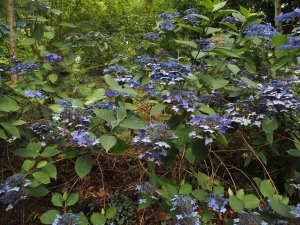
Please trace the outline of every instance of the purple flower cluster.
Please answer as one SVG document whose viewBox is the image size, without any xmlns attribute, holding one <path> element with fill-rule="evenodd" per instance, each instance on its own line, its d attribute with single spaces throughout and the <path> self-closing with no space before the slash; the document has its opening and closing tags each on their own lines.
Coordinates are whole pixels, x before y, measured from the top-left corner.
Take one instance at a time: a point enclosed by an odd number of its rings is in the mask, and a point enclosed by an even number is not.
<svg viewBox="0 0 300 225">
<path fill-rule="evenodd" d="M 276 30 L 270 23 L 266 24 L 262 24 L 254 25 L 250 25 L 247 30 L 244 31 L 244 35 L 245 33 L 247 37 L 259 37 L 267 39 L 270 39 L 279 34 L 281 33 L 277 31 Z"/>
<path fill-rule="evenodd" d="M 137 195 L 141 195 L 145 197 L 150 197 L 152 199 L 157 200 L 156 194 L 158 193 L 157 188 L 157 187 L 153 185 L 148 182 L 143 183 L 145 184 L 138 184 L 136 187 L 136 193 Z M 144 198 L 140 198 L 139 201 L 140 205 L 141 203 L 145 203 L 148 201 Z"/>
<path fill-rule="evenodd" d="M 275 21 L 279 23 L 280 22 L 288 23 L 289 22 L 295 19 L 296 18 L 300 19 L 300 8 L 297 8 L 292 11 L 293 12 L 285 13 L 280 15 L 275 18 Z"/>
<path fill-rule="evenodd" d="M 58 134 L 56 134 L 54 130 L 54 126 L 53 122 L 48 120 L 49 121 L 41 121 L 33 123 L 30 127 L 30 128 L 36 136 L 37 135 L 42 141 L 46 141 L 58 139 Z"/>
<path fill-rule="evenodd" d="M 254 225 L 252 224 L 259 225 L 268 225 L 268 223 L 267 223 L 260 218 L 260 214 L 256 212 L 249 213 L 245 212 L 244 212 L 242 213 L 241 213 L 239 218 L 237 218 L 233 219 L 234 225 Z"/>
<path fill-rule="evenodd" d="M 157 34 L 153 33 L 149 33 L 143 36 L 143 40 L 147 40 L 151 41 L 155 40 L 160 39 L 160 36 Z"/>
<path fill-rule="evenodd" d="M 169 30 L 169 31 L 174 29 L 174 25 L 173 21 L 164 21 L 166 22 L 161 22 L 159 25 L 160 30 L 164 31 Z"/>
<path fill-rule="evenodd" d="M 151 63 L 146 66 L 151 69 L 150 73 L 149 74 L 150 77 L 153 82 L 159 82 L 160 84 L 167 85 L 173 85 L 175 84 L 184 82 L 184 77 L 186 76 L 190 76 L 191 74 L 191 69 L 187 66 L 182 65 L 178 63 L 174 60 L 172 60 L 168 62 L 163 62 Z"/>
<path fill-rule="evenodd" d="M 19 63 L 11 68 L 11 72 L 14 73 L 26 72 L 37 71 L 39 70 L 39 65 L 32 63 L 29 62 L 25 63 Z"/>
<path fill-rule="evenodd" d="M 78 225 L 82 223 L 80 222 L 79 221 L 79 216 L 76 215 L 71 213 L 67 213 L 62 215 L 57 215 L 53 223 L 51 224 L 54 225 Z"/>
<path fill-rule="evenodd" d="M 178 12 L 168 12 L 160 14 L 158 16 L 159 19 L 168 20 L 176 19 L 176 18 L 180 17 L 180 13 Z"/>
<path fill-rule="evenodd" d="M 29 98 L 40 99 L 44 99 L 45 97 L 46 96 L 42 93 L 38 91 L 34 90 L 28 90 L 24 91 L 24 93 L 25 97 Z"/>
<path fill-rule="evenodd" d="M 130 96 L 129 93 L 125 92 L 123 92 L 115 90 L 106 90 L 105 93 L 106 96 L 109 97 L 117 97 L 121 96 L 124 97 L 128 97 Z"/>
<path fill-rule="evenodd" d="M 228 203 L 228 199 L 225 198 L 221 195 L 213 195 L 206 200 L 208 207 L 212 209 L 214 211 L 220 213 L 225 213 L 227 211 L 226 206 Z"/>
<path fill-rule="evenodd" d="M 70 143 L 76 146 L 81 147 L 88 147 L 93 146 L 99 143 L 98 139 L 92 134 L 87 130 L 91 123 L 89 113 L 90 109 L 89 107 L 82 109 L 78 107 L 72 106 L 72 99 L 62 99 L 57 102 L 61 106 L 62 110 L 59 114 L 54 114 L 52 118 L 56 123 L 57 127 L 60 132 L 60 135 L 64 137 L 69 136 Z"/>
<path fill-rule="evenodd" d="M 194 8 L 191 8 L 184 11 L 185 16 L 186 15 L 195 14 L 199 14 L 199 10 Z"/>
<path fill-rule="evenodd" d="M 150 57 L 146 55 L 141 55 L 143 56 L 138 56 L 136 62 L 141 65 L 144 66 L 145 66 L 150 63 L 157 63 L 157 59 Z"/>
<path fill-rule="evenodd" d="M 45 62 L 52 63 L 59 63 L 62 59 L 62 57 L 61 56 L 54 53 L 50 53 L 50 54 L 45 55 L 43 58 Z"/>
<path fill-rule="evenodd" d="M 236 18 L 232 16 L 226 16 L 222 18 L 221 22 L 228 23 L 235 25 L 238 25 L 242 23 L 241 21 Z"/>
<path fill-rule="evenodd" d="M 212 134 L 218 134 L 225 133 L 228 128 L 230 128 L 231 121 L 229 118 L 220 116 L 221 115 L 200 115 L 198 116 L 193 116 L 189 122 L 186 124 L 193 126 L 194 130 L 193 131 L 189 133 L 189 136 L 193 138 L 205 139 L 205 143 L 206 145 L 213 142 L 213 139 L 209 136 Z"/>
<path fill-rule="evenodd" d="M 15 204 L 21 200 L 26 198 L 27 197 L 26 188 L 27 187 L 31 184 L 30 180 L 26 179 L 23 175 L 16 175 L 8 178 L 2 183 L 0 183 L 0 202 L 5 205 L 7 206 L 6 211 L 7 211 L 13 208 Z"/>
<path fill-rule="evenodd" d="M 258 110 L 254 104 L 254 100 L 253 98 L 249 98 L 249 99 L 241 101 L 238 101 L 234 103 L 230 103 L 226 104 L 225 108 L 226 116 L 231 119 L 231 121 L 239 124 L 242 126 L 255 126 L 260 127 L 263 119 L 264 119 L 266 115 L 258 113 Z"/>
<path fill-rule="evenodd" d="M 72 132 L 71 133 L 71 138 L 69 139 L 72 144 L 79 147 L 86 147 L 93 146 L 99 143 L 99 140 L 93 135 L 87 131 L 77 130 Z"/>
<path fill-rule="evenodd" d="M 172 109 L 176 112 L 181 111 L 179 110 L 184 110 L 188 112 L 193 112 L 198 109 L 201 105 L 201 99 L 198 97 L 196 92 L 194 91 L 182 90 L 178 90 L 180 91 L 176 91 L 168 92 L 162 96 L 163 102 L 167 103 L 171 105 L 172 105 Z"/>
<path fill-rule="evenodd" d="M 126 84 L 132 88 L 137 89 L 141 87 L 142 86 L 141 82 L 135 79 L 134 78 L 132 75 L 121 75 L 117 77 L 116 80 L 119 84 L 120 85 L 122 86 Z M 125 97 L 128 97 L 126 96 L 122 95 Z"/>
<path fill-rule="evenodd" d="M 209 39 L 205 39 L 201 38 L 196 40 L 196 44 L 200 47 L 202 51 L 206 52 L 212 48 L 216 44 L 212 43 Z"/>
<path fill-rule="evenodd" d="M 174 211 L 176 214 L 176 225 L 191 225 L 189 224 L 196 225 L 200 225 L 200 221 L 198 217 L 198 215 L 196 201 L 189 197 L 190 196 L 180 195 L 175 195 L 175 197 L 171 199 L 171 202 L 172 206 L 171 211 Z"/>
<path fill-rule="evenodd" d="M 196 16 L 192 15 L 185 15 L 182 19 L 188 24 L 194 26 L 198 26 L 200 23 Z"/>
<path fill-rule="evenodd" d="M 150 124 L 144 128 L 139 130 L 139 134 L 132 139 L 134 140 L 132 140 L 136 147 L 140 147 L 144 149 L 144 150 L 139 156 L 139 158 L 144 159 L 146 159 L 157 164 L 161 164 L 161 158 L 167 155 L 167 149 L 171 147 L 170 146 L 167 142 L 171 141 L 171 139 L 177 138 L 171 132 L 169 127 L 165 124 Z"/>
<path fill-rule="evenodd" d="M 289 112 L 294 110 L 298 110 L 300 104 L 293 90 L 290 85 L 291 85 L 292 81 L 286 80 L 274 80 L 266 84 L 262 85 L 260 85 L 259 91 L 255 97 L 258 101 L 262 111 L 265 111 L 269 113 L 280 113 Z"/>
<path fill-rule="evenodd" d="M 290 212 L 296 219 L 300 219 L 300 204 L 297 204 L 296 209 Z"/>
<path fill-rule="evenodd" d="M 114 74 L 121 75 L 127 72 L 127 68 L 121 66 L 117 64 L 116 64 L 112 66 L 111 66 L 103 71 L 106 74 Z"/>
<path fill-rule="evenodd" d="M 288 43 L 284 45 L 283 45 L 280 47 L 282 50 L 295 49 L 295 48 L 300 49 L 300 37 L 291 37 L 288 41 Z"/>
</svg>

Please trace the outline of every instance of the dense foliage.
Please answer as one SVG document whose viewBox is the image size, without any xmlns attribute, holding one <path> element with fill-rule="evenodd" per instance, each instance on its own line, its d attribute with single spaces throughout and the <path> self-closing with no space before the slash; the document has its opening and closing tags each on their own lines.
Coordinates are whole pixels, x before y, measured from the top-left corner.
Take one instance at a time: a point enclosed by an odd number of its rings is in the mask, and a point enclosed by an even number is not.
<svg viewBox="0 0 300 225">
<path fill-rule="evenodd" d="M 3 221 L 12 224 L 95 225 L 108 224 L 174 224 L 179 225 L 216 224 L 239 225 L 266 224 L 299 224 L 300 214 L 300 169 L 299 165 L 300 149 L 300 103 L 299 99 L 300 49 L 299 27 L 300 9 L 296 7 L 274 19 L 294 28 L 287 34 L 277 31 L 262 13 L 257 13 L 241 6 L 230 9 L 232 2 L 210 1 L 156 3 L 145 1 L 145 7 L 139 6 L 140 1 L 133 1 L 128 5 L 122 1 L 101 1 L 90 8 L 90 19 L 80 7 L 93 3 L 78 1 L 64 7 L 55 1 L 45 1 L 33 0 L 16 4 L 15 38 L 17 42 L 16 59 L 12 60 L 8 56 L 9 30 L 4 19 L 0 25 L 0 80 L 0 124 L 2 179 L 0 186 L 0 202 L 6 212 Z M 13 215 L 23 206 L 22 222 Z M 111 17 L 97 17 L 96 9 Z M 18 81 L 14 83 L 10 80 L 10 75 L 17 75 Z M 127 20 L 117 24 L 120 19 L 113 20 L 114 15 Z M 156 16 L 157 9 L 163 10 Z"/>
</svg>

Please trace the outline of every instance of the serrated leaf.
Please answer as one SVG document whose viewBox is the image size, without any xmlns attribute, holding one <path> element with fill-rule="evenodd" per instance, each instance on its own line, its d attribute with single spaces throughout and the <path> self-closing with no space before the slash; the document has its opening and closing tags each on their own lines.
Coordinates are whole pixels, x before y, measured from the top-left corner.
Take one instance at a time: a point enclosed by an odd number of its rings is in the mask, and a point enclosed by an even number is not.
<svg viewBox="0 0 300 225">
<path fill-rule="evenodd" d="M 51 163 L 49 163 L 40 170 L 44 172 L 51 178 L 56 179 L 57 177 L 57 169 L 55 165 Z"/>
<path fill-rule="evenodd" d="M 106 151 L 108 151 L 116 144 L 117 140 L 115 136 L 103 135 L 101 136 L 100 137 L 100 142 L 103 147 Z"/>
<path fill-rule="evenodd" d="M 58 77 L 58 75 L 56 74 L 50 74 L 48 77 L 49 80 L 53 83 L 55 83 L 57 81 Z"/>
<path fill-rule="evenodd" d="M 105 217 L 108 219 L 110 219 L 114 218 L 117 214 L 117 208 L 115 207 L 110 207 L 112 208 L 108 208 L 105 213 Z"/>
<path fill-rule="evenodd" d="M 236 197 L 232 195 L 232 196 L 229 197 L 229 204 L 232 209 L 236 212 L 238 213 L 242 213 L 244 210 L 243 202 L 241 201 Z"/>
<path fill-rule="evenodd" d="M 247 194 L 249 195 L 245 195 L 242 200 L 244 204 L 244 207 L 248 209 L 253 209 L 258 207 L 260 202 L 258 198 L 255 195 L 251 194 Z"/>
<path fill-rule="evenodd" d="M 270 180 L 263 180 L 260 184 L 259 188 L 261 193 L 262 193 L 264 197 L 269 197 L 274 195 L 275 193 L 275 189 L 272 184 Z"/>
<path fill-rule="evenodd" d="M 32 175 L 35 179 L 36 180 L 41 183 L 44 184 L 48 184 L 50 183 L 50 179 L 48 175 L 46 173 L 39 171 L 38 172 L 34 172 Z"/>
<path fill-rule="evenodd" d="M 9 97 L 5 96 L 0 98 L 0 111 L 7 112 L 17 111 L 19 108 L 19 106 L 18 106 L 16 101 L 13 99 Z"/>
<path fill-rule="evenodd" d="M 59 193 L 52 193 L 52 197 L 51 200 L 53 205 L 58 207 L 62 207 L 63 205 L 64 200 L 63 199 L 62 195 Z"/>
<path fill-rule="evenodd" d="M 175 42 L 181 44 L 189 46 L 196 49 L 198 48 L 198 46 L 195 42 L 191 41 L 176 40 L 175 41 Z"/>
<path fill-rule="evenodd" d="M 7 122 L 5 123 L 1 123 L 1 125 L 4 129 L 5 130 L 13 136 L 13 137 L 20 138 L 20 133 L 17 127 L 15 125 L 14 126 L 12 122 Z"/>
<path fill-rule="evenodd" d="M 124 120 L 120 123 L 120 126 L 125 128 L 136 129 L 144 128 L 145 126 L 145 122 L 143 120 L 133 117 L 129 118 L 128 118 Z"/>
<path fill-rule="evenodd" d="M 92 168 L 92 166 L 93 160 L 91 155 L 87 153 L 88 154 L 83 154 L 78 157 L 75 164 L 75 170 L 79 177 L 82 178 L 88 174 L 89 174 Z"/>
<path fill-rule="evenodd" d="M 185 183 L 181 186 L 180 186 L 179 190 L 179 194 L 185 195 L 189 195 L 192 191 L 192 186 L 190 184 L 186 183 Z"/>
<path fill-rule="evenodd" d="M 150 115 L 152 116 L 156 115 L 160 113 L 165 109 L 165 105 L 163 104 L 158 104 L 156 105 L 151 108 Z"/>
<path fill-rule="evenodd" d="M 35 160 L 28 160 L 28 159 L 24 161 L 22 165 L 22 169 L 27 172 L 31 169 L 32 169 L 36 162 Z"/>
<path fill-rule="evenodd" d="M 228 80 L 220 79 L 214 79 L 212 82 L 212 87 L 214 90 L 222 88 L 226 86 L 229 82 Z"/>
<path fill-rule="evenodd" d="M 106 218 L 100 213 L 93 213 L 90 219 L 93 225 L 104 225 L 106 222 Z"/>
<path fill-rule="evenodd" d="M 59 211 L 55 210 L 48 210 L 48 211 L 41 215 L 40 217 L 40 221 L 44 224 L 52 224 L 56 217 L 56 216 L 60 214 Z"/>
<path fill-rule="evenodd" d="M 291 211 L 289 207 L 281 202 L 275 199 L 271 198 L 270 201 L 270 205 L 273 210 L 280 215 L 285 217 L 289 218 L 291 217 L 290 212 Z"/>
<path fill-rule="evenodd" d="M 71 206 L 76 204 L 79 199 L 79 194 L 77 193 L 72 193 L 69 195 L 68 196 L 66 200 L 66 206 Z"/>
</svg>

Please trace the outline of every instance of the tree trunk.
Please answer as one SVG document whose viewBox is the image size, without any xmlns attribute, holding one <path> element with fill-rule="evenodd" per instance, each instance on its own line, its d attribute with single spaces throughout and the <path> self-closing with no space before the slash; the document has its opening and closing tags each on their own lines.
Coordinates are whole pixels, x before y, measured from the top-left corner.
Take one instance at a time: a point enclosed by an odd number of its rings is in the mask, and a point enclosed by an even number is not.
<svg viewBox="0 0 300 225">
<path fill-rule="evenodd" d="M 275 17 L 276 17 L 280 15 L 282 11 L 281 10 L 281 0 L 275 0 Z M 275 26 L 277 30 L 278 31 L 280 31 L 281 33 L 282 29 L 282 23 L 275 22 Z"/>
<path fill-rule="evenodd" d="M 10 66 L 12 67 L 15 63 L 17 57 L 16 54 L 16 41 L 14 25 L 14 0 L 7 0 L 7 21 L 9 32 L 9 43 L 8 50 L 10 62 Z M 16 84 L 18 81 L 18 75 L 14 73 L 12 73 L 11 76 L 11 80 L 12 84 Z"/>
</svg>

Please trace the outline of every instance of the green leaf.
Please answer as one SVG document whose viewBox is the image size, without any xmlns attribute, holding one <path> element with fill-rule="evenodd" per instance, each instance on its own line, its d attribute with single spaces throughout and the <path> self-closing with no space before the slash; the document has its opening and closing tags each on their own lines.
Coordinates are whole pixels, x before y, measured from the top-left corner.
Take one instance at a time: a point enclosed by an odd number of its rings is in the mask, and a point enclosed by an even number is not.
<svg viewBox="0 0 300 225">
<path fill-rule="evenodd" d="M 200 139 L 195 141 L 191 144 L 191 146 L 192 152 L 194 156 L 197 160 L 201 160 L 202 161 L 207 159 L 208 157 L 208 148 L 205 144 L 205 141 Z"/>
<path fill-rule="evenodd" d="M 27 38 L 23 39 L 20 43 L 20 45 L 25 45 L 23 46 L 31 45 L 35 44 L 35 40 L 36 42 L 35 38 Z"/>
<path fill-rule="evenodd" d="M 210 177 L 203 173 L 202 172 L 198 172 L 197 177 L 198 184 L 205 190 L 211 190 L 211 182 Z"/>
<path fill-rule="evenodd" d="M 285 217 L 289 218 L 291 217 L 290 212 L 291 211 L 289 207 L 281 202 L 273 198 L 271 198 L 270 201 L 270 205 L 273 210 L 280 215 Z"/>
<path fill-rule="evenodd" d="M 160 113 L 165 109 L 165 105 L 163 104 L 158 104 L 156 105 L 151 108 L 150 115 L 152 116 L 156 115 Z"/>
<path fill-rule="evenodd" d="M 40 170 L 44 172 L 51 178 L 56 179 L 57 177 L 57 169 L 55 165 L 51 163 L 49 163 Z"/>
<path fill-rule="evenodd" d="M 47 157 L 45 158 L 50 157 L 51 157 L 56 155 L 60 153 L 60 151 L 58 150 L 56 145 L 52 146 L 49 146 L 45 148 L 45 149 L 41 154 L 42 157 Z"/>
<path fill-rule="evenodd" d="M 180 185 L 179 194 L 185 195 L 189 195 L 192 191 L 192 185 L 188 184 L 189 183 L 184 183 L 181 187 Z"/>
<path fill-rule="evenodd" d="M 291 149 L 287 151 L 289 155 L 293 156 L 294 157 L 300 157 L 300 150 L 298 149 Z"/>
<path fill-rule="evenodd" d="M 272 66 L 272 70 L 275 70 L 273 71 L 280 69 L 286 65 L 291 61 L 291 57 L 290 55 L 286 55 L 284 56 L 283 56 L 278 59 L 274 62 Z"/>
<path fill-rule="evenodd" d="M 35 160 L 28 160 L 28 159 L 24 161 L 22 165 L 22 169 L 27 172 L 31 169 L 32 169 L 36 162 Z"/>
<path fill-rule="evenodd" d="M 222 88 L 226 86 L 229 82 L 228 80 L 220 79 L 214 79 L 212 82 L 212 87 L 214 90 Z"/>
<path fill-rule="evenodd" d="M 133 117 L 129 118 L 128 118 L 124 120 L 120 123 L 120 126 L 125 128 L 136 129 L 144 128 L 145 126 L 145 122 L 143 120 Z"/>
<path fill-rule="evenodd" d="M 213 109 L 206 105 L 202 105 L 199 110 L 204 113 L 211 115 L 216 114 L 216 113 Z"/>
<path fill-rule="evenodd" d="M 259 187 L 260 191 L 263 195 L 265 197 L 269 197 L 274 195 L 275 193 L 275 189 L 272 184 L 270 180 L 263 180 L 260 185 Z"/>
<path fill-rule="evenodd" d="M 206 16 L 198 14 L 193 14 L 194 17 L 195 15 L 195 17 L 209 21 L 210 19 Z"/>
<path fill-rule="evenodd" d="M 104 225 L 106 222 L 106 218 L 100 213 L 93 213 L 90 219 L 93 225 Z"/>
<path fill-rule="evenodd" d="M 110 75 L 106 75 L 105 74 L 104 79 L 106 83 L 107 84 L 113 89 L 119 89 L 121 88 L 117 81 L 111 76 Z"/>
<path fill-rule="evenodd" d="M 80 225 L 89 225 L 90 224 L 87 218 L 86 219 L 86 215 L 85 217 L 83 213 L 78 213 L 80 214 L 76 214 L 79 216 L 79 220 L 78 221 Z"/>
<path fill-rule="evenodd" d="M 7 122 L 5 123 L 1 123 L 2 127 L 9 133 L 14 137 L 19 138 L 20 138 L 20 134 L 18 128 L 17 130 L 16 126 L 14 126 L 12 122 Z"/>
<path fill-rule="evenodd" d="M 232 195 L 232 196 L 229 197 L 229 204 L 232 209 L 236 212 L 238 213 L 242 213 L 244 209 L 243 202 L 241 201 L 236 197 Z"/>
<path fill-rule="evenodd" d="M 241 69 L 237 66 L 233 64 L 227 64 L 227 67 L 235 74 L 237 74 L 240 70 Z"/>
<path fill-rule="evenodd" d="M 245 67 L 247 70 L 249 72 L 253 74 L 256 73 L 256 66 L 254 62 L 250 61 L 249 61 L 245 63 Z"/>
<path fill-rule="evenodd" d="M 257 88 L 258 88 L 258 85 L 254 82 L 246 77 L 241 77 L 240 79 L 247 84 L 252 87 Z"/>
<path fill-rule="evenodd" d="M 53 205 L 58 207 L 62 207 L 63 205 L 64 200 L 61 194 L 59 193 L 52 193 L 52 197 L 51 200 Z"/>
<path fill-rule="evenodd" d="M 198 48 L 198 46 L 195 42 L 191 41 L 176 40 L 175 41 L 175 42 L 181 44 L 189 46 L 196 49 Z"/>
<path fill-rule="evenodd" d="M 116 144 L 117 140 L 115 136 L 102 135 L 101 137 L 100 135 L 100 142 L 103 147 L 106 151 L 108 151 Z"/>
<path fill-rule="evenodd" d="M 114 111 L 111 109 L 95 109 L 94 112 L 96 115 L 98 117 L 108 122 L 111 122 L 116 121 L 116 116 L 115 118 Z"/>
<path fill-rule="evenodd" d="M 192 191 L 192 195 L 199 201 L 201 202 L 207 199 L 208 197 L 208 192 L 207 194 L 204 190 L 200 189 L 197 189 Z"/>
<path fill-rule="evenodd" d="M 39 185 L 39 186 L 34 188 L 30 188 L 30 195 L 36 197 L 42 197 L 46 196 L 49 192 L 49 190 L 43 185 Z"/>
<path fill-rule="evenodd" d="M 203 6 L 209 10 L 212 10 L 214 7 L 214 5 L 211 0 L 202 0 L 202 4 L 205 5 Z"/>
<path fill-rule="evenodd" d="M 41 215 L 40 217 L 40 221 L 44 224 L 52 224 L 56 217 L 56 216 L 60 214 L 57 210 L 48 210 L 48 211 Z"/>
<path fill-rule="evenodd" d="M 213 12 L 217 11 L 225 6 L 227 2 L 226 1 L 224 2 L 219 3 L 215 5 L 214 4 Z"/>
<path fill-rule="evenodd" d="M 37 166 L 35 167 L 39 169 L 44 167 L 49 163 L 47 161 L 43 160 L 44 161 L 40 161 L 37 165 Z"/>
<path fill-rule="evenodd" d="M 88 174 L 89 174 L 92 168 L 92 166 L 93 160 L 91 155 L 87 153 L 85 154 L 83 154 L 78 157 L 75 164 L 75 168 L 76 172 L 80 178 L 82 178 Z"/>
<path fill-rule="evenodd" d="M 41 183 L 44 184 L 48 184 L 50 183 L 50 179 L 48 175 L 46 173 L 39 171 L 38 172 L 34 172 L 32 175 L 35 179 L 36 180 Z"/>
<path fill-rule="evenodd" d="M 262 128 L 264 132 L 268 134 L 273 133 L 273 131 L 275 131 L 278 127 L 278 123 L 276 119 L 274 118 L 270 119 L 269 117 L 268 119 L 264 120 L 262 124 Z"/>
<path fill-rule="evenodd" d="M 74 28 L 78 27 L 78 26 L 72 23 L 64 22 L 62 23 L 61 23 L 58 25 L 65 27 Z"/>
<path fill-rule="evenodd" d="M 117 214 L 117 208 L 115 207 L 110 207 L 112 208 L 108 208 L 105 213 L 105 217 L 108 219 L 110 219 L 114 218 Z"/>
<path fill-rule="evenodd" d="M 211 52 L 224 56 L 226 56 L 236 58 L 240 58 L 240 56 L 230 50 L 223 48 L 215 48 L 210 51 Z"/>
<path fill-rule="evenodd" d="M 18 106 L 16 101 L 13 99 L 9 97 L 5 96 L 0 98 L 0 111 L 7 112 L 17 111 L 19 108 L 19 106 Z"/>
<path fill-rule="evenodd" d="M 191 54 L 194 59 L 199 59 L 205 56 L 206 54 L 204 52 L 198 51 L 192 51 Z"/>
<path fill-rule="evenodd" d="M 58 75 L 56 74 L 50 74 L 48 77 L 49 80 L 53 83 L 55 83 L 57 81 L 58 77 Z"/>
<path fill-rule="evenodd" d="M 249 195 L 245 195 L 242 199 L 243 203 L 244 203 L 244 207 L 248 209 L 253 209 L 258 207 L 260 202 L 258 198 L 255 195 L 251 194 L 247 194 Z"/>
<path fill-rule="evenodd" d="M 126 107 L 123 105 L 121 105 L 118 110 L 117 113 L 117 118 L 118 122 L 119 122 L 123 121 L 126 117 L 127 113 L 126 112 Z"/>
<path fill-rule="evenodd" d="M 70 206 L 74 205 L 78 202 L 79 198 L 79 194 L 77 193 L 72 193 L 67 197 L 66 202 L 66 206 Z"/>
</svg>

